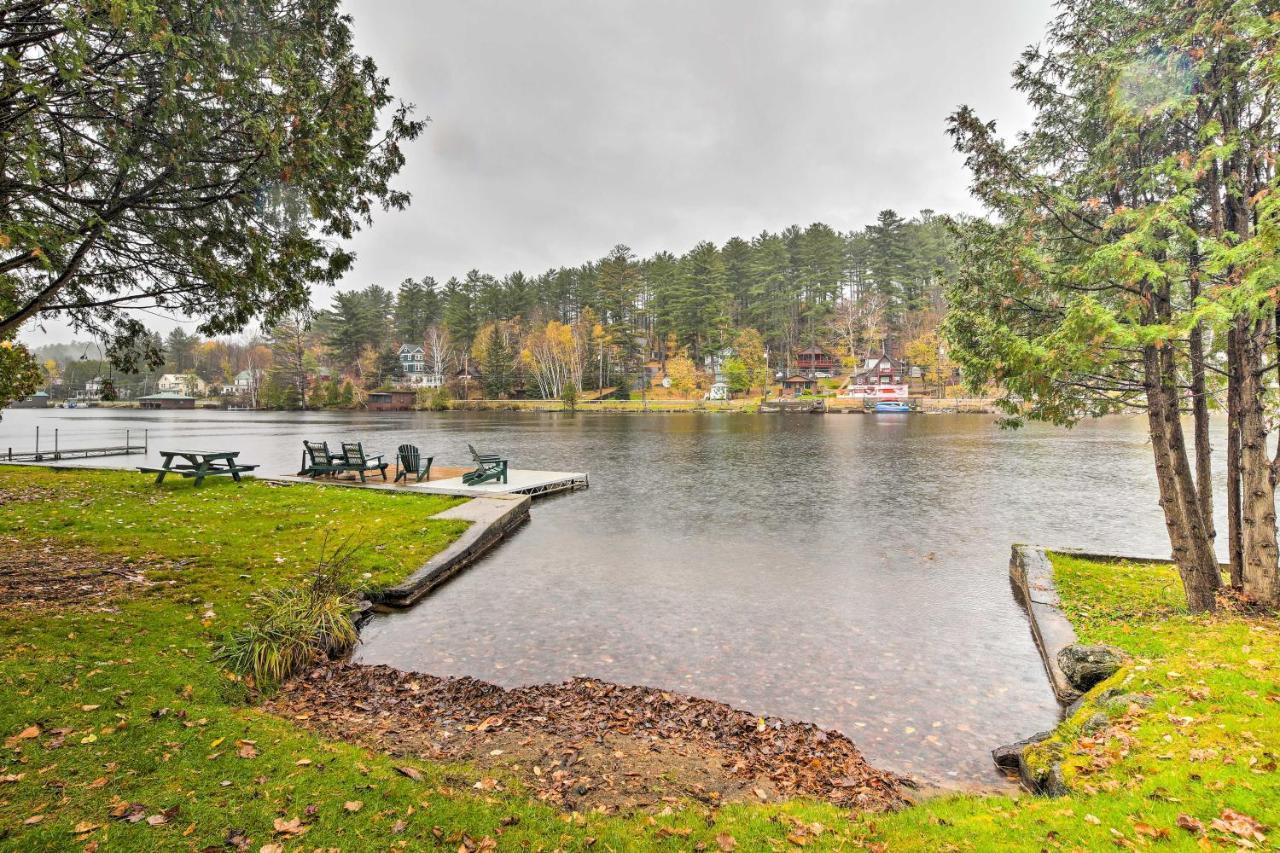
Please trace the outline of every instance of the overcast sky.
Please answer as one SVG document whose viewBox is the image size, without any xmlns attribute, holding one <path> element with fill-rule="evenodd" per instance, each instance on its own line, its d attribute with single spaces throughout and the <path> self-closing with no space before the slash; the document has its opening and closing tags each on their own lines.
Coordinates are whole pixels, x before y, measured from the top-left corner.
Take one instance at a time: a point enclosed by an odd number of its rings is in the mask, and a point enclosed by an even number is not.
<svg viewBox="0 0 1280 853">
<path fill-rule="evenodd" d="M 373 55 L 399 95 L 432 119 L 422 137 L 410 146 L 399 184 L 414 194 L 408 211 L 378 215 L 373 228 L 356 237 L 357 263 L 341 287 L 394 286 L 406 277 L 434 276 L 440 282 L 474 268 L 500 276 L 518 268 L 531 273 L 600 257 L 619 242 L 644 255 L 664 248 L 681 253 L 701 239 L 717 241 L 821 220 L 842 231 L 863 226 L 888 206 L 909 217 L 925 207 L 939 211 L 975 210 L 960 161 L 944 134 L 947 113 L 966 102 L 1010 133 L 1025 124 L 1028 110 L 1009 86 L 1009 72 L 1023 46 L 1038 40 L 1053 11 L 1047 0 L 459 0 L 347 0 L 360 50 Z M 52 323 L 45 334 L 31 326 L 22 337 L 31 343 L 70 340 L 69 330 Z M 148 320 L 164 332 L 174 324 L 151 316 Z"/>
</svg>

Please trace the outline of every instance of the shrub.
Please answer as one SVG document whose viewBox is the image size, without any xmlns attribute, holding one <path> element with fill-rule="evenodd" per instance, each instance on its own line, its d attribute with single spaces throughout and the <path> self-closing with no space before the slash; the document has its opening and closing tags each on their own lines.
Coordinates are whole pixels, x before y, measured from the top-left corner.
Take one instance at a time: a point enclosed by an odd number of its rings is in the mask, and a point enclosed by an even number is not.
<svg viewBox="0 0 1280 853">
<path fill-rule="evenodd" d="M 300 672 L 319 656 L 338 657 L 350 651 L 359 640 L 354 618 L 360 598 L 358 586 L 352 581 L 351 559 L 355 549 L 349 543 L 338 548 L 327 558 L 322 555 L 317 565 L 299 585 L 258 593 L 253 597 L 254 621 L 231 633 L 215 654 L 215 659 L 232 671 L 251 680 L 259 690 L 268 691 Z"/>
<path fill-rule="evenodd" d="M 579 393 L 575 384 L 571 382 L 564 386 L 561 396 L 561 400 L 565 411 L 572 412 L 576 411 L 579 398 Z"/>
<path fill-rule="evenodd" d="M 431 391 L 426 407 L 432 411 L 447 411 L 450 407 L 451 396 L 448 389 L 443 386 L 439 386 Z"/>
</svg>

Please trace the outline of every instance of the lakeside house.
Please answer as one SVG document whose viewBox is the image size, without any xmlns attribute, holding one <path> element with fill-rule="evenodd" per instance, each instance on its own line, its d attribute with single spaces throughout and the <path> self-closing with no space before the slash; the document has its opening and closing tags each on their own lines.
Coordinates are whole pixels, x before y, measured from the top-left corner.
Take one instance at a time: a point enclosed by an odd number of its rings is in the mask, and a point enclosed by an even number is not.
<svg viewBox="0 0 1280 853">
<path fill-rule="evenodd" d="M 164 391 L 159 393 L 138 398 L 139 406 L 144 409 L 195 409 L 195 397 L 171 391 Z"/>
<path fill-rule="evenodd" d="M 246 369 L 236 374 L 230 386 L 224 386 L 224 393 L 229 393 L 243 395 L 251 395 L 255 389 L 261 386 L 264 372 L 259 369 L 252 370 Z"/>
<path fill-rule="evenodd" d="M 14 401 L 9 404 L 8 408 L 19 409 L 48 408 L 50 404 L 50 397 L 48 393 L 44 391 L 39 391 L 34 394 L 21 400 Z"/>
<path fill-rule="evenodd" d="M 373 411 L 407 411 L 413 409 L 416 403 L 417 395 L 415 391 L 401 390 L 386 390 L 369 392 L 366 402 L 366 409 Z"/>
<path fill-rule="evenodd" d="M 820 373 L 830 375 L 834 374 L 839 369 L 839 363 L 836 358 L 821 347 L 815 344 L 795 353 L 794 372 L 812 377 Z"/>
<path fill-rule="evenodd" d="M 906 380 L 908 371 L 904 362 L 893 358 L 886 353 L 882 353 L 879 357 L 868 357 L 861 366 L 851 376 L 848 385 L 882 385 L 887 384 L 896 385 L 903 384 Z"/>
<path fill-rule="evenodd" d="M 184 374 L 163 374 L 157 381 L 157 390 L 161 393 L 171 393 L 179 395 L 203 396 L 207 393 L 208 387 L 206 383 L 192 372 Z"/>
<path fill-rule="evenodd" d="M 908 378 L 908 369 L 905 363 L 893 358 L 883 351 L 880 356 L 867 358 L 838 391 L 837 396 L 842 399 L 869 402 L 907 402 L 910 396 Z"/>
<path fill-rule="evenodd" d="M 805 393 L 814 393 L 818 387 L 818 383 L 815 377 L 795 373 L 783 380 L 783 389 L 784 395 L 797 397 Z"/>
<path fill-rule="evenodd" d="M 435 388 L 444 385 L 444 377 L 430 370 L 427 364 L 425 350 L 422 346 L 402 344 L 398 352 L 398 357 L 405 384 L 416 387 Z"/>
</svg>

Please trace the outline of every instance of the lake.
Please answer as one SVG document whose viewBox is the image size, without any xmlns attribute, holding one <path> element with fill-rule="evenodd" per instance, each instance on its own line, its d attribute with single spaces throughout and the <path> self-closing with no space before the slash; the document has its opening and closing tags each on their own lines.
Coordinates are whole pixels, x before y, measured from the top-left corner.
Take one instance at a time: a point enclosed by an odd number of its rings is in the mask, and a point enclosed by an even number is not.
<svg viewBox="0 0 1280 853">
<path fill-rule="evenodd" d="M 154 464 L 156 447 L 237 448 L 266 475 L 297 472 L 302 438 L 363 440 L 367 448 L 390 454 L 402 442 L 414 442 L 441 464 L 463 464 L 467 442 L 508 456 L 515 468 L 588 471 L 591 489 L 535 502 L 531 524 L 410 611 L 377 617 L 366 627 L 357 660 L 446 675 L 469 675 L 508 686 L 586 675 L 623 683 L 646 684 L 717 699 L 756 712 L 806 720 L 847 732 L 874 763 L 939 785 L 998 785 L 989 750 L 1052 726 L 1060 714 L 1006 574 L 1011 543 L 1022 542 L 1157 555 L 1168 553 L 1143 418 L 1114 417 L 1068 430 L 1039 426 L 1002 431 L 991 417 L 968 415 L 811 416 L 476 413 L 354 413 L 154 412 L 81 409 L 7 411 L 0 425 L 0 448 L 31 449 L 36 424 L 47 447 L 57 427 L 62 447 L 122 443 L 125 429 L 148 430 Z M 143 464 L 139 456 L 98 460 L 117 468 Z"/>
</svg>

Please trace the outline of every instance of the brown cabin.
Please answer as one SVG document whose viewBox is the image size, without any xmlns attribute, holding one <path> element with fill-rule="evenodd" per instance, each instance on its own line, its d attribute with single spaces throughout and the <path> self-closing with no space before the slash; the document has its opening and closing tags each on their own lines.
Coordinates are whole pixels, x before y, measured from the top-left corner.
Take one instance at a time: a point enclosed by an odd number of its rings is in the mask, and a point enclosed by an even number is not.
<svg viewBox="0 0 1280 853">
<path fill-rule="evenodd" d="M 373 411 L 405 411 L 413 409 L 416 403 L 417 395 L 415 391 L 401 390 L 392 390 L 390 391 L 375 391 L 368 394 L 366 408 Z"/>
<path fill-rule="evenodd" d="M 817 345 L 813 345 L 796 353 L 794 366 L 797 371 L 801 373 L 811 374 L 815 372 L 825 372 L 830 373 L 836 370 L 838 366 L 837 359 Z"/>
<path fill-rule="evenodd" d="M 784 394 L 794 397 L 799 396 L 804 393 L 811 393 L 817 390 L 818 385 L 817 380 L 811 377 L 799 374 L 794 374 L 783 381 Z"/>
</svg>

